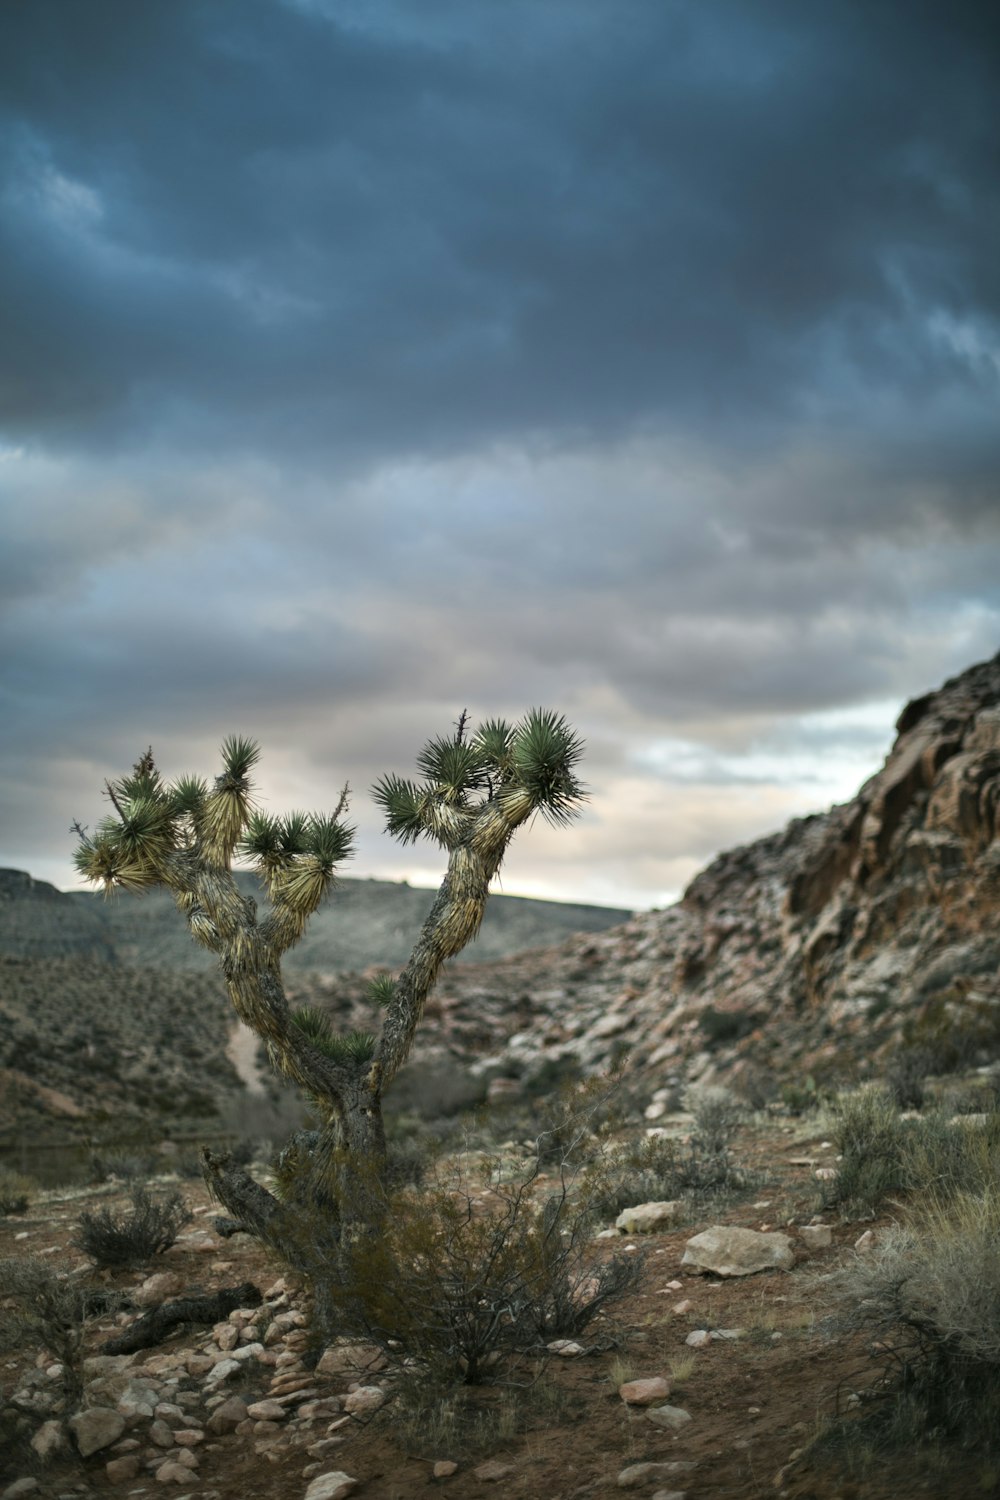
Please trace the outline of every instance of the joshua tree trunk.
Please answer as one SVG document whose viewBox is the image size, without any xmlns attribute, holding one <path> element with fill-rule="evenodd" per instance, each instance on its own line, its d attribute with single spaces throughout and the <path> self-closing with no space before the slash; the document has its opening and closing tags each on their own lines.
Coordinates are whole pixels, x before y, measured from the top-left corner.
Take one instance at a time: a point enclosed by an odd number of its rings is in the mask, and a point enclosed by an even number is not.
<svg viewBox="0 0 1000 1500">
<path fill-rule="evenodd" d="M 383 1010 L 379 1031 L 334 1035 L 324 1012 L 291 1010 L 282 983 L 280 962 L 330 888 L 336 865 L 351 853 L 353 830 L 344 822 L 347 788 L 331 818 L 295 814 L 275 820 L 252 809 L 249 775 L 258 751 L 250 741 L 230 738 L 223 747 L 224 770 L 211 787 L 191 777 L 167 786 L 148 751 L 128 776 L 105 787 L 115 811 L 90 836 L 79 826 L 78 868 L 93 881 L 139 890 L 162 884 L 170 889 L 196 940 L 217 954 L 236 1015 L 265 1043 L 272 1066 L 304 1092 L 319 1120 L 319 1129 L 294 1136 L 279 1162 L 283 1193 L 274 1195 L 226 1155 L 205 1152 L 206 1181 L 233 1218 L 312 1276 L 318 1292 L 345 1233 L 373 1232 L 384 1210 L 386 1150 L 381 1099 L 407 1058 L 428 997 L 444 961 L 460 952 L 479 930 L 493 879 L 515 830 L 538 810 L 557 824 L 572 818 L 584 793 L 573 772 L 581 746 L 562 718 L 537 710 L 516 727 L 494 720 L 467 741 L 464 713 L 453 738 L 430 741 L 418 758 L 422 782 L 384 776 L 372 790 L 386 814 L 388 831 L 406 843 L 427 835 L 448 851 L 448 869 L 408 962 L 398 977 L 377 980 L 371 988 L 372 1011 Z M 237 887 L 230 866 L 237 853 L 253 861 L 271 903 L 265 915 Z"/>
</svg>

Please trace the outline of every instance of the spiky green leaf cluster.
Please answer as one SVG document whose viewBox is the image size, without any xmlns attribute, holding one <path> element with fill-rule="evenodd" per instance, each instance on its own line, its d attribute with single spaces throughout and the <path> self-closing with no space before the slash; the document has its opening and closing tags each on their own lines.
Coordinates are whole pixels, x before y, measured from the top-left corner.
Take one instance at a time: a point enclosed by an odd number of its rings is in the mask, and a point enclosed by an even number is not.
<svg viewBox="0 0 1000 1500">
<path fill-rule="evenodd" d="M 480 789 L 486 782 L 486 763 L 481 751 L 475 744 L 444 738 L 436 738 L 429 741 L 417 755 L 417 766 L 427 782 L 433 785 L 441 797 L 450 802 L 459 803 L 471 792 Z"/>
<path fill-rule="evenodd" d="M 396 982 L 390 974 L 380 974 L 370 981 L 368 988 L 368 1000 L 381 1009 L 385 1009 L 391 1004 L 396 992 Z"/>
<path fill-rule="evenodd" d="M 174 811 L 181 815 L 185 814 L 195 819 L 202 813 L 208 793 L 207 783 L 201 778 L 192 775 L 179 778 L 170 789 L 170 796 Z"/>
<path fill-rule="evenodd" d="M 373 788 L 373 796 L 385 814 L 387 831 L 406 845 L 425 835 L 450 848 L 471 832 L 475 818 L 488 807 L 500 808 L 511 829 L 536 810 L 556 825 L 567 822 L 575 815 L 586 793 L 575 772 L 584 745 L 561 714 L 537 708 L 515 727 L 503 719 L 487 720 L 468 741 L 464 736 L 464 715 L 457 737 L 431 739 L 417 755 L 417 766 L 424 780 L 417 782 L 390 773 L 382 777 Z"/>
<path fill-rule="evenodd" d="M 414 842 L 427 831 L 421 813 L 421 790 L 411 781 L 390 773 L 383 776 L 372 787 L 372 796 L 385 813 L 387 831 L 405 845 Z"/>
<path fill-rule="evenodd" d="M 239 735 L 230 735 L 224 740 L 221 751 L 224 767 L 224 775 L 235 781 L 244 781 L 259 758 L 259 747 L 253 740 Z"/>
<path fill-rule="evenodd" d="M 584 787 L 574 773 L 583 752 L 583 742 L 573 731 L 563 716 L 551 711 L 538 709 L 531 711 L 518 729 L 511 750 L 513 779 L 530 795 L 535 806 L 553 824 L 565 824 L 575 816 L 585 795 Z"/>
<path fill-rule="evenodd" d="M 372 1033 L 353 1030 L 342 1036 L 332 1033 L 329 1015 L 316 1007 L 304 1007 L 293 1013 L 292 1018 L 295 1025 L 308 1039 L 314 1048 L 332 1060 L 341 1063 L 364 1063 L 371 1059 L 375 1052 L 376 1038 Z"/>
</svg>

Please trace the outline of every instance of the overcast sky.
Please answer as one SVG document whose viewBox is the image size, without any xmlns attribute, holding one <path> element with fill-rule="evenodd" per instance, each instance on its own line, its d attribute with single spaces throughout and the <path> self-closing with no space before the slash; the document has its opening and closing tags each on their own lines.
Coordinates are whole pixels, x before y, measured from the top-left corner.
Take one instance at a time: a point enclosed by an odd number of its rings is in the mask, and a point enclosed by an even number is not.
<svg viewBox="0 0 1000 1500">
<path fill-rule="evenodd" d="M 432 846 L 400 850 L 383 834 L 367 789 L 381 771 L 410 772 L 418 747 L 468 708 L 473 717 L 558 707 L 586 737 L 590 807 L 572 831 L 523 830 L 504 870 L 504 890 L 636 907 L 664 904 L 714 853 L 847 797 L 882 763 L 901 703 L 1000 647 L 1000 21 L 974 0 L 325 0 L 8 0 L 0 9 L 0 647 L 0 862 L 72 887 L 70 820 L 102 816 L 101 785 L 151 744 L 165 773 L 213 772 L 217 744 L 232 730 L 261 740 L 260 792 L 269 808 L 329 808 L 349 779 L 360 850 L 346 873 L 436 881 L 441 862 Z"/>
</svg>

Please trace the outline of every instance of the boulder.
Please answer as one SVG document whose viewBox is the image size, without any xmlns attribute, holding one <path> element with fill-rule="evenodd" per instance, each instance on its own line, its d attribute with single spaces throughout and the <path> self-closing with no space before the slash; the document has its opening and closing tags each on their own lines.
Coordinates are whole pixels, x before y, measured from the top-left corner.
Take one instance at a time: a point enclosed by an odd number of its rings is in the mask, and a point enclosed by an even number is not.
<svg viewBox="0 0 1000 1500">
<path fill-rule="evenodd" d="M 161 1305 L 166 1300 L 179 1296 L 184 1289 L 184 1282 L 177 1272 L 158 1272 L 146 1278 L 131 1296 L 138 1307 L 149 1308 Z"/>
<path fill-rule="evenodd" d="M 138 1455 L 131 1453 L 109 1460 L 105 1466 L 105 1472 L 110 1482 L 116 1484 L 129 1482 L 137 1477 L 140 1471 L 141 1463 Z"/>
<path fill-rule="evenodd" d="M 316 1476 L 309 1484 L 305 1492 L 304 1500 L 344 1500 L 354 1492 L 360 1482 L 343 1471 L 332 1471 L 325 1474 Z"/>
<path fill-rule="evenodd" d="M 671 1227 L 676 1219 L 681 1207 L 680 1201 L 668 1200 L 642 1203 L 625 1209 L 618 1215 L 615 1226 L 619 1231 L 629 1234 L 651 1233 Z"/>
<path fill-rule="evenodd" d="M 355 1416 L 373 1412 L 383 1405 L 386 1399 L 386 1393 L 378 1386 L 361 1386 L 347 1395 L 344 1400 L 343 1405 L 345 1412 Z"/>
<path fill-rule="evenodd" d="M 618 1393 L 622 1400 L 629 1405 L 647 1406 L 658 1400 L 665 1400 L 670 1394 L 670 1384 L 664 1377 L 650 1377 L 632 1380 L 619 1386 Z"/>
<path fill-rule="evenodd" d="M 215 1435 L 220 1436 L 233 1432 L 248 1417 L 248 1407 L 240 1397 L 232 1396 L 215 1408 L 207 1420 L 206 1427 Z"/>
<path fill-rule="evenodd" d="M 48 1462 L 58 1454 L 65 1446 L 65 1435 L 61 1423 L 57 1420 L 51 1419 L 46 1421 L 40 1426 L 31 1439 L 31 1446 L 43 1463 Z"/>
<path fill-rule="evenodd" d="M 687 1241 L 681 1264 L 700 1272 L 710 1272 L 723 1277 L 738 1277 L 772 1269 L 788 1270 L 794 1262 L 789 1235 L 776 1232 L 765 1233 L 735 1226 L 713 1226 Z"/>
<path fill-rule="evenodd" d="M 692 1420 L 690 1414 L 684 1409 L 669 1405 L 647 1409 L 646 1417 L 657 1426 L 669 1432 L 677 1433 Z"/>
<path fill-rule="evenodd" d="M 81 1456 L 86 1457 L 115 1442 L 122 1434 L 125 1428 L 125 1418 L 118 1412 L 109 1408 L 93 1407 L 73 1414 L 68 1421 Z"/>
<path fill-rule="evenodd" d="M 828 1248 L 832 1242 L 832 1228 L 827 1225 L 810 1225 L 799 1227 L 799 1235 L 805 1246 L 811 1249 Z"/>
</svg>

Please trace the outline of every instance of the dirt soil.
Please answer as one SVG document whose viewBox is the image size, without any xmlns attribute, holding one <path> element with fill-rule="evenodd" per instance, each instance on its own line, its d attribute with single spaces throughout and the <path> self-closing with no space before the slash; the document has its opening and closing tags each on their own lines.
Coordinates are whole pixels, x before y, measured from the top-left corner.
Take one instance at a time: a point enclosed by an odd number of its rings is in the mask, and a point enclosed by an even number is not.
<svg viewBox="0 0 1000 1500">
<path fill-rule="evenodd" d="M 903 1500 L 910 1496 L 955 1500 L 1000 1494 L 991 1473 L 973 1455 L 898 1453 L 876 1457 L 862 1479 L 850 1479 L 829 1455 L 791 1460 L 850 1397 L 873 1383 L 878 1368 L 863 1344 L 829 1330 L 816 1274 L 850 1256 L 861 1232 L 890 1222 L 844 1223 L 828 1211 L 834 1241 L 828 1249 L 807 1251 L 791 1224 L 807 1225 L 818 1207 L 816 1169 L 834 1161 L 832 1145 L 800 1122 L 742 1133 L 734 1153 L 767 1175 L 754 1200 L 686 1224 L 683 1229 L 614 1243 L 637 1244 L 646 1258 L 641 1290 L 585 1335 L 596 1346 L 579 1358 L 551 1358 L 544 1375 L 545 1401 L 525 1398 L 518 1433 L 490 1448 L 415 1456 L 398 1440 L 399 1420 L 393 1405 L 336 1430 L 341 1441 L 317 1466 L 304 1449 L 326 1435 L 328 1417 L 288 1448 L 282 1433 L 269 1451 L 257 1452 L 252 1435 L 211 1437 L 198 1449 L 199 1469 L 182 1495 L 213 1500 L 300 1500 L 315 1473 L 339 1469 L 358 1479 L 358 1500 L 396 1500 L 439 1493 L 451 1500 L 476 1500 L 491 1493 L 506 1500 L 606 1500 L 624 1492 L 616 1483 L 623 1468 L 643 1462 L 685 1461 L 695 1467 L 628 1492 L 646 1496 L 677 1491 L 691 1500 L 745 1500 L 782 1495 L 794 1500 Z M 712 1222 L 785 1230 L 794 1237 L 795 1268 L 725 1281 L 680 1270 L 686 1240 Z M 245 1236 L 226 1242 L 212 1236 L 212 1244 L 181 1243 L 140 1273 L 103 1274 L 109 1285 L 128 1290 L 160 1268 L 179 1272 L 187 1294 L 252 1281 L 264 1290 L 284 1269 Z M 123 1189 L 43 1193 L 26 1216 L 0 1219 L 0 1257 L 33 1252 L 70 1271 L 84 1263 L 70 1242 L 81 1209 L 126 1203 Z M 38 1498 L 179 1493 L 147 1473 L 118 1486 L 107 1479 L 108 1450 L 84 1458 L 66 1456 L 51 1463 L 0 1461 L 0 1476 L 36 1476 Z M 670 1403 L 689 1411 L 692 1420 L 676 1438 L 652 1425 L 641 1408 L 626 1408 L 612 1383 L 612 1368 L 626 1364 L 628 1378 L 663 1375 L 671 1381 Z M 0 1361 L 0 1389 L 8 1399 L 40 1361 L 37 1348 L 24 1348 Z M 189 1328 L 133 1358 L 134 1369 L 164 1354 L 203 1347 L 210 1329 Z M 266 1396 L 273 1369 L 249 1361 L 239 1384 L 223 1388 L 249 1402 Z M 184 1183 L 200 1237 L 211 1225 L 209 1200 L 201 1184 Z M 690 1350 L 685 1337 L 695 1329 L 743 1329 L 741 1338 Z M 96 1353 L 117 1326 L 110 1318 L 88 1328 L 87 1353 Z M 322 1376 L 315 1380 L 320 1396 L 344 1394 L 345 1378 Z M 481 1478 L 474 1471 L 490 1458 L 509 1467 L 497 1480 Z M 458 1462 L 454 1476 L 434 1479 L 434 1459 Z M 487 1407 L 502 1398 L 495 1388 L 472 1394 Z"/>
</svg>

